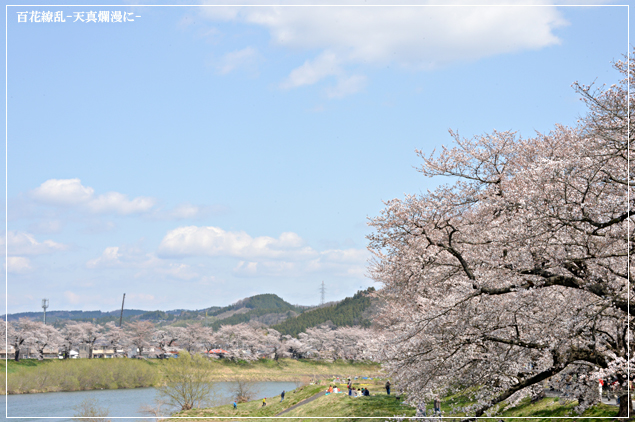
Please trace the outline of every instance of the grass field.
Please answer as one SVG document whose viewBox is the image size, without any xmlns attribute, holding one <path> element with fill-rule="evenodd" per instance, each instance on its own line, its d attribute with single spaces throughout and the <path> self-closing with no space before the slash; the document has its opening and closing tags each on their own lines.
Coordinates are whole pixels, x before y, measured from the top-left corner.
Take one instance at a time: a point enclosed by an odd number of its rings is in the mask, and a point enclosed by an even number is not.
<svg viewBox="0 0 635 422">
<path fill-rule="evenodd" d="M 80 390 L 130 388 L 156 385 L 161 382 L 161 370 L 166 361 L 159 360 L 112 359 L 75 359 L 71 360 L 23 360 L 19 362 L 9 361 L 7 370 L 8 374 L 8 394 L 61 391 L 76 391 Z M 339 361 L 329 363 L 304 360 L 282 359 L 278 361 L 272 360 L 262 360 L 251 363 L 239 363 L 223 360 L 210 360 L 206 369 L 209 381 L 233 381 L 237 380 L 258 381 L 293 381 L 307 383 L 313 379 L 331 378 L 335 376 L 377 376 L 381 370 L 378 363 L 354 363 Z M 0 392 L 4 393 L 5 362 L 0 360 L 1 381 Z"/>
<path fill-rule="evenodd" d="M 263 408 L 261 399 L 239 405 L 236 411 L 231 404 L 207 409 L 195 409 L 174 415 L 181 417 L 205 417 L 205 419 L 191 419 L 199 421 L 227 421 L 228 417 L 257 418 L 274 416 L 295 404 L 317 393 L 322 393 L 317 399 L 300 406 L 283 414 L 287 421 L 335 422 L 354 421 L 361 422 L 371 420 L 365 418 L 376 418 L 379 422 L 395 416 L 408 418 L 415 415 L 415 409 L 399 400 L 393 395 L 387 396 L 381 382 L 368 381 L 367 384 L 356 384 L 356 387 L 367 387 L 372 392 L 370 397 L 349 397 L 346 393 L 346 385 L 340 385 L 340 389 L 345 393 L 326 395 L 322 394 L 329 384 L 307 386 L 300 390 L 288 392 L 284 402 L 280 403 L 280 396 L 269 398 L 267 406 Z M 512 422 L 527 422 L 521 417 L 535 417 L 534 421 L 545 422 L 552 421 L 554 417 L 571 417 L 566 419 L 557 419 L 563 422 L 571 422 L 579 420 L 573 410 L 577 403 L 571 402 L 563 404 L 556 398 L 546 398 L 532 404 L 528 398 L 515 407 L 505 411 L 494 420 L 502 419 Z M 601 417 L 615 417 L 618 408 L 600 403 L 579 416 L 590 418 L 583 421 L 602 421 Z M 451 408 L 462 401 L 460 397 L 449 397 L 441 403 L 446 420 L 452 420 L 455 415 L 458 422 L 464 414 L 451 414 Z"/>
</svg>

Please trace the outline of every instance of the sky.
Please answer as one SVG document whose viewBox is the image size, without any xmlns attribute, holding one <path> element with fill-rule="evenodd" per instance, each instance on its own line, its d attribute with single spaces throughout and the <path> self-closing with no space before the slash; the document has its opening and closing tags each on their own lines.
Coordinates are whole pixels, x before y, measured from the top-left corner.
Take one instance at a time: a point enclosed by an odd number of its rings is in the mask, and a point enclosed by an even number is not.
<svg viewBox="0 0 635 422">
<path fill-rule="evenodd" d="M 368 277 L 368 220 L 382 211 L 385 201 L 424 192 L 450 180 L 427 179 L 416 170 L 422 163 L 415 150 L 429 154 L 453 142 L 448 129 L 466 139 L 508 129 L 525 138 L 548 132 L 557 124 L 573 126 L 586 109 L 570 84 L 614 84 L 620 78 L 610 63 L 628 53 L 628 8 L 612 3 L 596 6 L 553 6 L 549 3 L 518 6 L 474 6 L 475 2 L 445 7 L 421 4 L 383 7 L 380 2 L 362 1 L 343 7 L 315 6 L 305 2 L 274 6 L 218 6 L 208 3 L 173 6 L 126 5 L 102 6 L 7 6 L 6 54 L 6 227 L 3 233 L 7 313 L 41 311 L 41 298 L 49 299 L 49 310 L 115 310 L 126 292 L 126 308 L 153 310 L 190 309 L 224 306 L 251 295 L 271 292 L 294 304 L 318 305 L 323 281 L 326 301 L 339 300 L 369 286 L 380 287 Z M 66 22 L 46 22 L 48 16 L 61 16 Z"/>
</svg>

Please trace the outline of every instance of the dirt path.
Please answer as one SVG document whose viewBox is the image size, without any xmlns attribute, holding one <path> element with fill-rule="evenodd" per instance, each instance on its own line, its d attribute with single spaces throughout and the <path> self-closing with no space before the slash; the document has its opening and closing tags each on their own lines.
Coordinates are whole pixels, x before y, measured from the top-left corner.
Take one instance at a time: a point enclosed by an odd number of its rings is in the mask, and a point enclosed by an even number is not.
<svg viewBox="0 0 635 422">
<path fill-rule="evenodd" d="M 298 407 L 315 400 L 316 399 L 321 396 L 325 395 L 324 391 L 319 392 L 313 396 L 303 400 L 294 405 L 275 415 L 275 416 L 279 416 L 284 414 Z"/>
</svg>

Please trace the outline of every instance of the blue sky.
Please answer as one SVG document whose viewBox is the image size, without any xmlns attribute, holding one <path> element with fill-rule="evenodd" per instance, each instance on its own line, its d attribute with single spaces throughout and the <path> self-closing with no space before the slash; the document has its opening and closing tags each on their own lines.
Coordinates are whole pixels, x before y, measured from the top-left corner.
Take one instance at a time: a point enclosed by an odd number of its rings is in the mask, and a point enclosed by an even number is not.
<svg viewBox="0 0 635 422">
<path fill-rule="evenodd" d="M 514 130 L 525 137 L 550 130 L 556 124 L 574 125 L 584 108 L 570 85 L 575 81 L 613 84 L 619 75 L 609 65 L 628 51 L 627 7 L 468 7 L 159 7 L 137 6 L 8 6 L 8 71 L 7 266 L 8 312 L 37 311 L 43 297 L 50 299 L 50 309 L 116 310 L 125 291 L 127 307 L 141 309 L 194 309 L 227 304 L 258 293 L 275 293 L 294 304 L 318 304 L 320 282 L 326 282 L 326 300 L 337 300 L 374 284 L 366 275 L 368 218 L 379 214 L 385 200 L 425 191 L 440 182 L 420 176 L 415 148 L 428 152 L 451 143 L 448 128 L 467 138 L 498 130 Z M 73 22 L 78 11 L 85 20 L 91 11 L 124 11 L 134 22 Z M 62 11 L 67 22 L 29 22 L 32 12 Z M 18 12 L 27 12 L 27 22 L 18 22 Z"/>
</svg>

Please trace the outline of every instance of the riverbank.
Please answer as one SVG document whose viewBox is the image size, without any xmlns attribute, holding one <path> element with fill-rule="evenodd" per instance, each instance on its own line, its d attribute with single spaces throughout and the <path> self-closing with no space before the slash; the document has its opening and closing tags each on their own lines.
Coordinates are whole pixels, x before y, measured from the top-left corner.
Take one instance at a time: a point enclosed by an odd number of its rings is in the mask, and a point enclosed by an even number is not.
<svg viewBox="0 0 635 422">
<path fill-rule="evenodd" d="M 227 421 L 227 417 L 251 417 L 255 418 L 281 415 L 287 418 L 296 418 L 300 419 L 310 417 L 313 422 L 357 421 L 362 422 L 370 417 L 385 420 L 394 416 L 409 417 L 415 416 L 416 410 L 412 407 L 402 403 L 403 398 L 398 400 L 394 395 L 387 396 L 382 384 L 374 381 L 367 381 L 355 385 L 359 387 L 368 387 L 372 396 L 362 397 L 349 397 L 346 393 L 345 385 L 339 385 L 344 393 L 324 395 L 324 390 L 328 387 L 328 383 L 320 385 L 309 386 L 287 393 L 284 401 L 280 403 L 280 396 L 267 398 L 268 406 L 262 407 L 262 398 L 240 405 L 235 410 L 231 404 L 205 409 L 195 409 L 174 414 L 179 417 L 204 417 L 206 421 Z M 548 397 L 533 403 L 527 398 L 515 407 L 504 411 L 498 416 L 508 421 L 523 422 L 528 416 L 542 422 L 548 422 L 559 416 L 563 422 L 572 422 L 580 416 L 588 418 L 599 418 L 616 417 L 617 407 L 600 404 L 594 406 L 578 416 L 573 412 L 577 402 L 561 402 L 558 398 Z M 460 397 L 444 397 L 441 408 L 445 417 L 457 416 L 457 420 L 465 414 L 453 413 L 452 408 L 458 404 L 462 405 L 469 404 Z M 299 406 L 297 404 L 315 395 L 319 394 L 317 398 Z M 427 415 L 431 415 L 432 410 L 429 406 Z M 341 419 L 329 419 L 333 417 L 341 417 Z"/>
<path fill-rule="evenodd" d="M 160 385 L 162 381 L 162 369 L 166 362 L 161 360 L 113 359 L 74 359 L 72 360 L 23 360 L 19 362 L 9 361 L 7 370 L 8 374 L 8 394 L 91 390 L 96 389 L 113 389 L 146 387 Z M 376 363 L 353 363 L 344 361 L 322 362 L 307 360 L 279 359 L 279 361 L 271 360 L 261 360 L 254 362 L 233 362 L 225 360 L 210 360 L 207 364 L 207 382 L 247 380 L 252 382 L 265 381 L 288 381 L 306 384 L 312 380 L 331 378 L 339 376 L 377 377 L 380 373 L 380 365 Z M 4 394 L 4 383 L 5 363 L 1 360 L 0 367 L 1 374 L 0 392 Z"/>
</svg>

